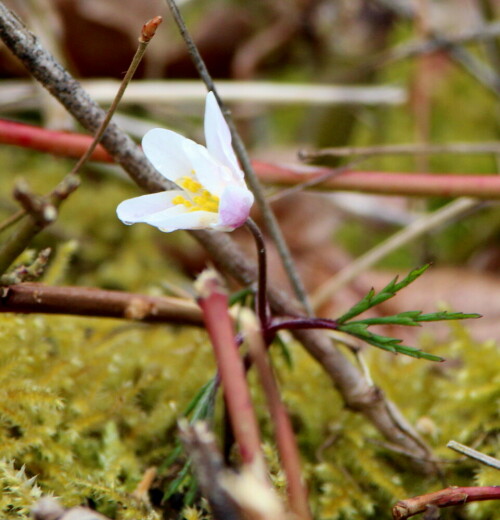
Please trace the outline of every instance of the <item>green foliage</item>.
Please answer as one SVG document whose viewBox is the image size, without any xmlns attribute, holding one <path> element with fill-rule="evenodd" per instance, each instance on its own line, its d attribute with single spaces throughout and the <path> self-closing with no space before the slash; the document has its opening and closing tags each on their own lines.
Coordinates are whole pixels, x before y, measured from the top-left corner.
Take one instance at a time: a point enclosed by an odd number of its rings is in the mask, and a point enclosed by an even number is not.
<svg viewBox="0 0 500 520">
<path fill-rule="evenodd" d="M 424 314 L 420 311 L 406 311 L 390 316 L 370 318 L 354 321 L 349 320 L 395 296 L 397 292 L 406 287 L 424 273 L 430 265 L 412 270 L 402 281 L 398 282 L 398 277 L 394 278 L 391 282 L 378 293 L 373 289 L 347 312 L 336 320 L 338 330 L 347 333 L 381 349 L 414 357 L 426 359 L 432 361 L 444 361 L 441 357 L 424 352 L 416 348 L 401 344 L 402 340 L 373 333 L 367 329 L 372 325 L 385 325 L 418 326 L 423 322 L 469 319 L 479 317 L 479 314 L 466 314 L 458 312 L 450 313 L 446 311 Z"/>
</svg>

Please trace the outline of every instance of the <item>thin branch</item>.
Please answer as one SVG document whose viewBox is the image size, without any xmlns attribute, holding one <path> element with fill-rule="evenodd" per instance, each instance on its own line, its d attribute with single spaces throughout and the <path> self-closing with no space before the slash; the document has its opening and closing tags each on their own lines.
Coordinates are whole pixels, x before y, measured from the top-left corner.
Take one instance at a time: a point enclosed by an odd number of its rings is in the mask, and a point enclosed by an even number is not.
<svg viewBox="0 0 500 520">
<path fill-rule="evenodd" d="M 373 66 L 382 66 L 419 55 L 431 53 L 442 50 L 447 50 L 450 46 L 466 44 L 466 43 L 482 41 L 497 38 L 500 34 L 500 22 L 494 22 L 456 36 L 452 36 L 434 35 L 427 40 L 412 41 L 400 44 L 383 55 L 375 58 Z"/>
<path fill-rule="evenodd" d="M 312 151 L 300 150 L 298 155 L 301 160 L 307 161 L 329 156 L 338 157 L 363 156 L 392 155 L 440 154 L 500 154 L 500 143 L 496 142 L 486 143 L 459 143 L 437 144 L 407 144 L 385 145 L 358 147 L 342 147 L 328 148 Z"/>
<path fill-rule="evenodd" d="M 121 82 L 118 91 L 114 97 L 111 105 L 107 111 L 105 116 L 99 126 L 89 147 L 72 169 L 71 173 L 76 174 L 93 154 L 113 116 L 122 98 L 144 55 L 149 43 L 154 36 L 158 27 L 162 21 L 162 16 L 157 16 L 147 22 L 143 25 L 139 39 L 139 44 L 128 68 L 126 73 Z"/>
<path fill-rule="evenodd" d="M 424 173 L 367 171 L 353 170 L 354 166 L 367 158 L 362 157 L 336 169 L 295 164 L 284 165 L 253 160 L 252 165 L 261 182 L 294 187 L 270 196 L 269 201 L 277 200 L 296 192 L 315 187 L 319 189 L 341 191 L 360 191 L 364 192 L 396 195 L 453 197 L 460 196 L 471 196 L 487 199 L 500 199 L 500 177 L 496 175 L 471 174 L 467 175 L 448 173 L 438 174 Z M 81 157 L 93 139 L 89 135 L 60 132 L 20 123 L 14 123 L 0 119 L 0 143 L 26 147 L 30 149 L 51 153 L 63 157 Z M 110 162 L 114 160 L 100 144 L 92 156 L 92 160 Z M 161 189 L 159 184 L 154 184 L 156 192 Z M 137 183 L 147 189 L 142 180 Z"/>
<path fill-rule="evenodd" d="M 212 270 L 206 270 L 200 275 L 195 283 L 195 287 L 198 293 L 198 301 L 203 313 L 204 321 L 212 344 L 226 404 L 231 424 L 243 463 L 254 468 L 256 476 L 267 482 L 267 474 L 261 444 L 259 430 L 247 382 L 243 360 L 239 352 L 235 337 L 234 325 L 229 313 L 229 299 L 216 272 Z"/>
<path fill-rule="evenodd" d="M 471 53 L 462 47 L 453 45 L 448 50 L 449 56 L 465 70 L 470 76 L 487 89 L 498 96 L 500 96 L 500 75 L 495 72 L 491 67 L 477 58 Z"/>
<path fill-rule="evenodd" d="M 74 286 L 49 286 L 39 283 L 21 283 L 0 288 L 0 312 L 53 314 L 116 318 L 133 320 L 150 323 L 169 323 L 201 326 L 203 322 L 200 309 L 194 302 L 178 298 L 166 297 L 153 297 L 129 292 L 105 290 L 95 288 Z"/>
<path fill-rule="evenodd" d="M 500 500 L 500 486 L 486 486 L 484 487 L 450 487 L 436 492 L 423 495 L 400 501 L 394 506 L 392 512 L 393 520 L 404 520 L 419 513 L 425 512 L 429 505 L 435 506 L 441 508 L 465 504 L 472 502 L 488 500 Z"/>
<path fill-rule="evenodd" d="M 448 442 L 447 447 L 455 451 L 473 459 L 481 463 L 500 470 L 500 460 L 498 459 L 484 454 L 467 446 L 457 442 L 457 441 L 452 440 Z"/>
<path fill-rule="evenodd" d="M 267 268 L 266 251 L 264 238 L 257 224 L 250 218 L 246 221 L 246 226 L 249 230 L 254 238 L 256 245 L 258 257 L 258 271 L 257 302 L 256 307 L 260 322 L 262 331 L 266 331 L 268 322 L 267 285 Z"/>
<path fill-rule="evenodd" d="M 0 119 L 0 143 L 17 146 L 48 153 L 61 157 L 66 157 L 78 159 L 82 156 L 92 143 L 93 138 L 88 135 L 52 130 L 27 124 Z M 107 151 L 99 144 L 88 159 L 95 161 L 111 162 L 114 160 Z"/>
<path fill-rule="evenodd" d="M 24 209 L 21 209 L 11 215 L 2 222 L 0 224 L 0 232 L 1 232 L 7 229 L 18 222 L 19 220 L 25 216 L 25 212 Z"/>
<path fill-rule="evenodd" d="M 215 437 L 205 422 L 198 421 L 191 425 L 184 420 L 179 423 L 180 436 L 193 463 L 196 476 L 204 496 L 209 503 L 214 518 L 228 520 L 242 520 L 243 516 L 238 506 L 225 489 L 221 482 L 225 469 L 223 458 L 217 446 Z"/>
<path fill-rule="evenodd" d="M 214 83 L 194 41 L 190 35 L 186 25 L 176 4 L 175 0 L 166 0 L 193 62 L 208 91 L 212 91 L 215 95 L 231 131 L 234 149 L 243 169 L 245 176 L 260 209 L 267 228 L 276 246 L 293 289 L 297 297 L 309 315 L 313 314 L 305 288 L 297 271 L 287 244 L 284 238 L 276 218 L 267 200 L 252 166 L 244 144 L 230 115 L 218 93 Z"/>
<path fill-rule="evenodd" d="M 261 180 L 267 183 L 273 183 L 284 186 L 299 185 L 309 188 L 315 185 L 316 189 L 342 191 L 360 191 L 367 193 L 394 195 L 451 197 L 467 196 L 485 199 L 500 200 L 500 175 L 476 175 L 472 174 L 464 175 L 420 173 L 365 171 L 355 171 L 298 165 L 281 165 L 254 161 L 254 165 Z"/>
<path fill-rule="evenodd" d="M 319 308 L 329 300 L 336 292 L 356 278 L 361 273 L 373 266 L 387 255 L 420 236 L 479 206 L 482 202 L 464 197 L 454 201 L 430 214 L 424 216 L 407 226 L 359 257 L 324 283 L 316 290 L 311 299 L 315 308 Z"/>
<path fill-rule="evenodd" d="M 24 250 L 38 233 L 54 221 L 57 215 L 57 209 L 61 204 L 72 192 L 76 190 L 79 184 L 79 179 L 73 175 L 67 175 L 49 195 L 41 199 L 41 211 L 37 212 L 33 210 L 14 230 L 12 234 L 0 245 L 0 274 L 4 273 L 12 263 Z"/>
</svg>

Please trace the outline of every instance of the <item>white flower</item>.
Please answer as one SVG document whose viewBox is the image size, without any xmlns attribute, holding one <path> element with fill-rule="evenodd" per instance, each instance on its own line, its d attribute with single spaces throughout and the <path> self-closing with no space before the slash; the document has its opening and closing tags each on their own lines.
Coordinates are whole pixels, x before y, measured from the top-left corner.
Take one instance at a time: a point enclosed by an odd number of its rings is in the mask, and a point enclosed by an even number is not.
<svg viewBox="0 0 500 520">
<path fill-rule="evenodd" d="M 206 148 L 172 131 L 165 129 L 154 129 L 147 132 L 142 141 L 144 153 L 156 170 L 169 180 L 175 182 L 179 189 L 146 195 L 124 201 L 117 208 L 117 217 L 126 224 L 145 223 L 152 225 L 165 232 L 169 232 L 181 229 L 203 229 L 207 228 L 223 231 L 231 231 L 240 226 L 247 220 L 254 198 L 246 186 L 243 173 L 240 168 L 231 145 L 231 134 L 213 93 L 209 91 L 206 101 L 204 128 L 207 147 Z"/>
</svg>

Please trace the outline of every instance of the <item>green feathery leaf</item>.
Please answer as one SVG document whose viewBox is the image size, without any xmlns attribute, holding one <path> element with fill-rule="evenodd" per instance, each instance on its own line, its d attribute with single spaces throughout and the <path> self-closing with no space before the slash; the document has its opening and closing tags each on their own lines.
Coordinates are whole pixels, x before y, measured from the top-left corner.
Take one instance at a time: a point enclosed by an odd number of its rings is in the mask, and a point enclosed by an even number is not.
<svg viewBox="0 0 500 520">
<path fill-rule="evenodd" d="M 385 287 L 377 294 L 374 289 L 370 290 L 367 295 L 342 316 L 336 320 L 339 325 L 343 323 L 373 307 L 393 297 L 399 291 L 407 286 L 424 273 L 428 268 L 430 264 L 427 264 L 422 267 L 412 270 L 402 281 L 398 283 L 398 277 L 396 277 Z"/>
<path fill-rule="evenodd" d="M 376 347 L 396 354 L 398 353 L 410 356 L 412 357 L 426 359 L 432 361 L 443 361 L 443 358 L 429 353 L 424 352 L 416 348 L 405 345 L 402 344 L 402 340 L 373 333 L 367 329 L 368 325 L 360 322 L 355 322 L 351 323 L 345 324 L 338 329 L 360 339 Z"/>
</svg>

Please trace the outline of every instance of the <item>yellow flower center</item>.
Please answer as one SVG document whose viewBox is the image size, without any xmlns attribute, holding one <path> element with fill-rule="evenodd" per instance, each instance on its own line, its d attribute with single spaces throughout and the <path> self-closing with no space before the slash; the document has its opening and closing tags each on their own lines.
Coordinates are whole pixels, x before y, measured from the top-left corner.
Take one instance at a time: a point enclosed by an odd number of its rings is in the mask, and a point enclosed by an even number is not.
<svg viewBox="0 0 500 520">
<path fill-rule="evenodd" d="M 186 191 L 189 197 L 185 197 L 182 195 L 178 195 L 171 200 L 174 205 L 184 205 L 190 212 L 199 211 L 217 212 L 219 205 L 219 197 L 212 194 L 202 186 L 199 182 L 192 178 L 188 177 L 182 177 L 175 182 Z"/>
</svg>

